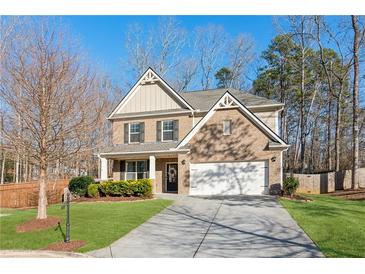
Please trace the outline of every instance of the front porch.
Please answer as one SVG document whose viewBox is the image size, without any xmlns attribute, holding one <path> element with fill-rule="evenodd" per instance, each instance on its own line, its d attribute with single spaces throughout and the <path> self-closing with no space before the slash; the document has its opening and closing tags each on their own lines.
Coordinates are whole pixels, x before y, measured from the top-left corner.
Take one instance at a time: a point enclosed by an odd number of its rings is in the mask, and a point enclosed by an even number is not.
<svg viewBox="0 0 365 274">
<path fill-rule="evenodd" d="M 179 182 L 178 173 L 179 167 L 177 155 L 140 155 L 138 156 L 121 156 L 110 158 L 101 158 L 101 169 L 100 176 L 101 180 L 108 180 L 110 174 L 113 180 L 126 180 L 133 179 L 131 180 L 149 178 L 153 180 L 153 193 L 179 193 Z M 108 161 L 111 165 L 111 168 L 108 168 Z"/>
</svg>

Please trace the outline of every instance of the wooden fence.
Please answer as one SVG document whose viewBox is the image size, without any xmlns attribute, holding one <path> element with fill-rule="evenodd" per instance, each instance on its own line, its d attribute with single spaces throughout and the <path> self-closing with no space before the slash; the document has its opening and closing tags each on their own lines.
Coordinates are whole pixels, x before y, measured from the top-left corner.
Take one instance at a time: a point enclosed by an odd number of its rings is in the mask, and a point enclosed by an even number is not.
<svg viewBox="0 0 365 274">
<path fill-rule="evenodd" d="M 31 182 L 29 183 L 15 183 L 0 185 L 0 207 L 5 208 L 19 208 L 36 207 L 38 204 L 38 199 L 39 187 L 38 182 Z M 63 189 L 68 186 L 69 179 L 61 179 L 59 180 L 49 181 L 47 185 L 47 192 L 48 204 L 60 203 L 62 199 Z"/>
<path fill-rule="evenodd" d="M 346 171 L 335 172 L 331 172 L 319 174 L 292 174 L 288 173 L 284 174 L 284 178 L 285 177 L 293 176 L 299 180 L 299 184 L 298 193 L 306 193 L 317 194 L 333 192 L 337 190 L 350 189 L 351 187 L 351 178 L 352 170 L 344 170 Z M 365 188 L 365 168 L 359 168 L 358 171 L 358 182 L 361 188 Z"/>
</svg>

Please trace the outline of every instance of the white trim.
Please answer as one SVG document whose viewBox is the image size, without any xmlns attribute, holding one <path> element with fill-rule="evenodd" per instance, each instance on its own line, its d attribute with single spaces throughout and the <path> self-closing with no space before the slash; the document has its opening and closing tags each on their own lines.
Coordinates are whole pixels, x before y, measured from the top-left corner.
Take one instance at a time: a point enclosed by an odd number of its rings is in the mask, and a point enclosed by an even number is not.
<svg viewBox="0 0 365 274">
<path fill-rule="evenodd" d="M 156 179 L 156 157 L 154 155 L 150 155 L 149 158 L 149 178 L 152 179 Z"/>
<path fill-rule="evenodd" d="M 278 116 L 279 112 L 277 110 L 275 113 L 275 129 L 276 135 L 277 133 L 280 137 L 281 135 L 279 131 L 279 114 Z"/>
<path fill-rule="evenodd" d="M 279 111 L 283 110 L 283 109 L 285 105 L 284 103 L 276 103 L 278 104 L 274 104 L 258 105 L 253 105 L 247 106 L 248 109 L 255 108 L 267 108 L 272 107 L 276 108 L 279 107 L 281 108 L 277 110 Z"/>
<path fill-rule="evenodd" d="M 181 103 L 186 106 L 189 110 L 193 110 L 193 108 L 175 91 L 155 72 L 154 72 L 152 68 L 148 68 L 147 70 L 140 78 L 127 94 L 122 100 L 115 108 L 112 112 L 108 117 L 108 119 L 111 119 L 113 115 L 121 109 L 132 98 L 134 93 L 137 91 L 137 87 L 142 84 L 146 82 L 156 82 L 158 81 Z"/>
<path fill-rule="evenodd" d="M 124 180 L 127 180 L 126 176 L 128 172 L 129 173 L 134 173 L 135 175 L 135 180 L 139 179 L 136 177 L 138 177 L 138 173 L 147 173 L 147 174 L 149 178 L 149 171 L 138 172 L 138 166 L 137 162 L 143 162 L 141 161 L 145 162 L 145 168 L 147 168 L 147 160 L 143 159 L 135 159 L 131 160 L 125 160 L 125 165 L 124 170 L 125 168 L 124 176 Z M 132 172 L 127 171 L 127 163 L 130 162 L 134 162 L 135 164 L 136 171 Z"/>
<path fill-rule="evenodd" d="M 183 111 L 165 112 L 161 112 L 149 114 L 136 114 L 130 113 L 120 117 L 116 117 L 106 118 L 109 120 L 114 120 L 121 119 L 125 120 L 128 119 L 132 119 L 142 117 L 159 116 L 182 114 L 192 113 L 192 111 L 190 110 L 183 110 Z M 193 111 L 196 112 L 198 111 Z"/>
<path fill-rule="evenodd" d="M 167 167 L 168 164 L 176 164 L 177 166 L 177 170 L 178 168 L 178 162 L 166 162 L 165 165 L 165 172 L 166 170 L 165 175 L 165 193 L 174 193 L 178 193 L 178 181 L 177 184 L 177 190 L 176 192 L 174 191 L 167 191 L 167 179 L 168 181 L 167 172 L 168 172 Z M 176 178 L 179 180 L 179 177 Z M 178 170 L 177 171 L 178 173 Z M 177 175 L 178 177 L 178 174 Z"/>
<path fill-rule="evenodd" d="M 283 151 L 281 151 L 280 154 L 280 169 L 281 167 L 280 172 L 280 184 L 282 188 L 283 180 Z"/>
<path fill-rule="evenodd" d="M 128 123 L 128 144 L 136 144 L 140 143 L 140 138 L 141 140 L 140 135 L 141 134 L 140 131 L 141 131 L 139 127 L 139 133 L 138 131 L 139 137 L 139 142 L 131 142 L 130 138 L 131 136 L 131 125 L 134 124 L 138 124 L 140 128 L 140 124 L 142 123 L 138 122 L 131 122 L 133 123 Z M 136 134 L 135 132 L 134 134 Z"/>
<path fill-rule="evenodd" d="M 267 133 L 271 137 L 278 142 L 283 145 L 288 145 L 278 136 L 264 123 L 255 115 L 250 111 L 243 105 L 227 90 L 208 112 L 197 124 L 185 137 L 179 144 L 176 148 L 176 150 L 186 145 L 192 138 L 201 128 L 213 115 L 220 107 L 222 103 L 226 102 L 226 96 L 231 100 L 247 115 L 249 119 Z"/>
<path fill-rule="evenodd" d="M 223 123 L 223 136 L 228 136 L 232 134 L 232 120 L 223 120 L 222 125 Z M 225 122 L 226 122 L 230 123 L 228 124 L 229 126 L 229 133 L 225 133 Z"/>
<path fill-rule="evenodd" d="M 111 155 L 109 156 L 120 155 L 129 155 L 142 154 L 159 153 L 170 153 L 183 152 L 187 152 L 190 150 L 188 149 L 177 149 L 173 148 L 168 150 L 148 151 L 132 152 L 119 152 L 101 153 L 99 154 L 101 157 Z"/>
<path fill-rule="evenodd" d="M 161 142 L 169 142 L 174 141 L 174 120 L 170 119 L 168 120 L 161 120 Z M 170 140 L 164 140 L 163 135 L 164 132 L 163 125 L 164 122 L 172 122 L 173 126 L 172 131 L 171 129 L 172 135 L 172 139 Z M 171 130 L 167 130 L 165 131 L 169 131 Z"/>
<path fill-rule="evenodd" d="M 103 181 L 108 180 L 108 159 L 100 156 L 100 153 L 98 156 L 100 160 L 100 179 Z"/>
</svg>

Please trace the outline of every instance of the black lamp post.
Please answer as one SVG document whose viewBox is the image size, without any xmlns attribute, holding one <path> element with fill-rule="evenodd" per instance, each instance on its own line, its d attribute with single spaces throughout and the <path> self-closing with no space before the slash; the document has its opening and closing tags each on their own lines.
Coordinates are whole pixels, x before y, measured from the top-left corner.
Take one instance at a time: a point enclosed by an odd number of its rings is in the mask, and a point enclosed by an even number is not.
<svg viewBox="0 0 365 274">
<path fill-rule="evenodd" d="M 66 233 L 64 241 L 65 242 L 67 243 L 70 242 L 70 208 L 71 194 L 67 187 L 64 193 L 64 201 L 62 207 L 63 208 L 67 207 L 66 208 Z"/>
</svg>

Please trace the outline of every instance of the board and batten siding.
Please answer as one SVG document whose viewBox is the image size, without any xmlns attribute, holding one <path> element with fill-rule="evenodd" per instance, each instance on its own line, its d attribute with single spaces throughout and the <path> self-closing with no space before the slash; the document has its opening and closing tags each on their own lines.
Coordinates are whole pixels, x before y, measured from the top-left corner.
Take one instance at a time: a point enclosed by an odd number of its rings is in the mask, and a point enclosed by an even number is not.
<svg viewBox="0 0 365 274">
<path fill-rule="evenodd" d="M 183 107 L 176 101 L 157 83 L 151 84 L 140 85 L 136 91 L 126 104 L 125 106 L 120 109 L 117 113 L 120 114 L 141 112 L 165 110 L 180 109 Z"/>
</svg>

